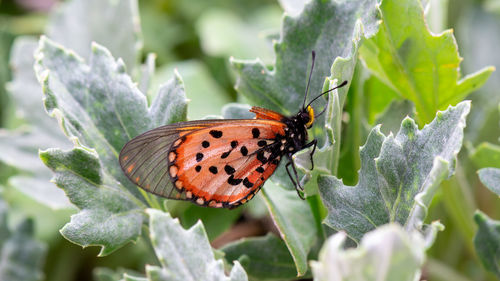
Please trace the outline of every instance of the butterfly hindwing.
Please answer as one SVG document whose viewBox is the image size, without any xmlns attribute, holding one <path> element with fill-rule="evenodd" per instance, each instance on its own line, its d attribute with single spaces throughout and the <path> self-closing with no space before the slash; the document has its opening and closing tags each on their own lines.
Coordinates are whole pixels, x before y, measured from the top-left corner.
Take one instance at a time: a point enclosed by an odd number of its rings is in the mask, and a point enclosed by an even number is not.
<svg viewBox="0 0 500 281">
<path fill-rule="evenodd" d="M 244 203 L 252 198 L 262 185 L 272 174 L 279 163 L 280 158 L 276 157 L 271 161 L 263 160 L 269 158 L 275 137 L 284 134 L 285 124 L 278 121 L 249 119 L 251 120 L 205 120 L 179 123 L 174 125 L 169 125 L 152 130 L 132 140 L 125 146 L 120 155 L 120 163 L 127 176 L 138 185 L 150 192 L 172 199 L 191 200 L 200 205 L 212 207 L 234 207 Z"/>
</svg>

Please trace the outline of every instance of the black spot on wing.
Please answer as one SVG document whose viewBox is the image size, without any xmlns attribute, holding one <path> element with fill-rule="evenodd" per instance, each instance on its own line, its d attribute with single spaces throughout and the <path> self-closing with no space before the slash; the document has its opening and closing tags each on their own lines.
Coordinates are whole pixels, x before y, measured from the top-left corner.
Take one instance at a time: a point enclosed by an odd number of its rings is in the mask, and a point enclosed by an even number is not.
<svg viewBox="0 0 500 281">
<path fill-rule="evenodd" d="M 201 153 L 197 153 L 196 156 L 196 161 L 199 162 L 203 159 L 204 155 Z"/>
<path fill-rule="evenodd" d="M 218 172 L 218 171 L 217 167 L 213 166 L 210 166 L 212 167 L 209 167 L 209 171 L 213 174 L 217 174 Z"/>
<path fill-rule="evenodd" d="M 232 150 L 225 152 L 221 155 L 222 160 L 223 159 L 224 159 L 228 157 L 230 155 L 231 151 Z"/>
<path fill-rule="evenodd" d="M 267 145 L 267 142 L 265 140 L 261 140 L 257 142 L 257 144 L 259 147 L 263 147 Z"/>
<path fill-rule="evenodd" d="M 245 178 L 243 181 L 243 185 L 248 188 L 254 187 L 253 186 L 254 184 L 247 179 L 249 178 Z"/>
<path fill-rule="evenodd" d="M 257 155 L 257 159 L 263 164 L 267 163 L 268 159 L 264 156 L 264 151 L 262 150 L 258 152 Z"/>
<path fill-rule="evenodd" d="M 243 156 L 247 156 L 248 152 L 248 148 L 247 150 L 246 146 L 242 146 L 240 150 L 240 151 Z"/>
<path fill-rule="evenodd" d="M 200 172 L 202 167 L 199 165 L 198 164 L 195 168 L 196 172 Z"/>
<path fill-rule="evenodd" d="M 204 148 L 208 148 L 210 145 L 211 144 L 207 141 L 203 141 L 202 144 L 202 145 Z"/>
<path fill-rule="evenodd" d="M 240 179 L 236 179 L 235 180 L 234 175 L 232 175 L 228 178 L 227 182 L 231 185 L 234 185 L 235 186 L 239 184 L 244 180 Z"/>
<path fill-rule="evenodd" d="M 258 128 L 253 128 L 252 130 L 252 134 L 253 138 L 258 138 L 260 136 L 260 132 Z"/>
<path fill-rule="evenodd" d="M 238 141 L 234 140 L 233 141 L 232 140 L 230 144 L 232 148 L 236 148 L 238 144 Z"/>
<path fill-rule="evenodd" d="M 217 138 L 223 137 L 221 136 L 223 135 L 222 131 L 216 130 L 211 130 L 209 133 L 212 137 Z"/>
<path fill-rule="evenodd" d="M 264 173 L 265 170 L 264 169 L 262 166 L 258 166 L 260 167 L 256 168 L 256 171 L 260 173 Z"/>
<path fill-rule="evenodd" d="M 234 173 L 235 171 L 235 170 L 232 166 L 228 165 L 225 165 L 224 169 L 227 174 L 230 175 Z"/>
</svg>

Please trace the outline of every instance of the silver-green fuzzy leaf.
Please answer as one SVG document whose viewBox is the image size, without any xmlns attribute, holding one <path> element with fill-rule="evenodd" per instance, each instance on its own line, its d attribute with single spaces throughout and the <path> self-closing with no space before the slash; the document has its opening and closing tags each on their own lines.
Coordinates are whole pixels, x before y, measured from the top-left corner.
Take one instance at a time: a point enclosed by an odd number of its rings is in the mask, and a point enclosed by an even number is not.
<svg viewBox="0 0 500 281">
<path fill-rule="evenodd" d="M 96 153 L 80 148 L 76 148 L 67 152 L 56 149 L 50 149 L 40 153 L 41 160 L 55 173 L 53 180 L 59 187 L 63 189 L 72 203 L 79 208 L 80 212 L 71 217 L 71 222 L 65 225 L 61 230 L 61 234 L 71 241 L 84 247 L 95 245 L 103 247 L 99 255 L 107 255 L 128 242 L 135 241 L 140 234 L 142 224 L 144 217 L 142 210 L 145 206 L 131 194 L 119 189 L 113 181 L 103 170 Z"/>
<path fill-rule="evenodd" d="M 119 151 L 128 140 L 152 128 L 170 122 L 183 121 L 186 115 L 186 100 L 183 89 L 182 81 L 178 75 L 161 87 L 160 92 L 149 109 L 144 94 L 139 91 L 126 72 L 122 61 L 114 59 L 105 47 L 94 44 L 88 65 L 79 56 L 43 36 L 37 54 L 35 69 L 45 95 L 45 106 L 49 114 L 57 118 L 67 136 L 76 143 L 76 148 L 66 152 L 56 149 L 42 152 L 40 156 L 46 165 L 54 171 L 56 184 L 64 190 L 72 203 L 81 210 L 62 230 L 63 235 L 71 241 L 83 246 L 98 245 L 102 247 L 100 255 L 108 254 L 130 241 L 135 241 L 140 233 L 144 217 L 142 212 L 147 203 L 159 207 L 154 198 L 150 199 L 147 194 L 143 193 L 125 177 L 117 161 Z"/>
<path fill-rule="evenodd" d="M 496 274 L 499 279 L 500 277 L 500 221 L 493 220 L 479 210 L 474 214 L 474 219 L 478 227 L 478 229 L 474 238 L 474 245 L 479 258 L 486 269 Z"/>
<path fill-rule="evenodd" d="M 201 280 L 212 281 L 226 280 L 230 281 L 248 280 L 247 276 L 240 264 L 236 260 L 229 276 L 225 276 L 224 269 L 222 260 L 216 260 L 202 224 L 198 223 L 188 230 L 183 229 L 177 219 L 174 219 L 167 213 L 152 209 L 148 209 L 151 241 L 155 250 L 156 255 L 160 261 L 161 267 L 155 266 L 147 266 L 146 271 L 148 276 L 148 280 L 168 281 L 196 281 Z"/>
<path fill-rule="evenodd" d="M 440 182 L 453 174 L 457 154 L 461 148 L 466 117 L 470 109 L 470 102 L 465 101 L 443 112 L 438 112 L 435 120 L 420 130 L 411 118 L 407 118 L 402 122 L 400 130 L 395 137 L 391 134 L 387 137 L 382 134 L 378 125 L 372 130 L 365 145 L 360 149 L 361 163 L 361 168 L 359 172 L 359 183 L 355 186 L 345 186 L 342 181 L 332 176 L 320 176 L 319 181 L 320 194 L 324 203 L 328 210 L 328 215 L 324 222 L 331 227 L 338 231 L 343 230 L 355 241 L 359 241 L 363 235 L 378 226 L 391 222 L 397 222 L 405 227 L 409 231 L 416 229 L 424 230 L 423 222 L 432 197 Z"/>
</svg>

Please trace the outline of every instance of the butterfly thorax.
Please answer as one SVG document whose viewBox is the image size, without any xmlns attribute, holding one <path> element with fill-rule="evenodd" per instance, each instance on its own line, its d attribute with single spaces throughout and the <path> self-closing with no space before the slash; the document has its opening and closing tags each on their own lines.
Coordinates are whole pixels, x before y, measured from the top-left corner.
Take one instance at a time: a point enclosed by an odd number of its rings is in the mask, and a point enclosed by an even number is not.
<svg viewBox="0 0 500 281">
<path fill-rule="evenodd" d="M 307 130 L 309 125 L 312 124 L 309 112 L 305 110 L 301 110 L 300 112 L 295 115 L 291 117 L 286 117 L 281 121 L 287 125 L 285 129 L 285 137 L 286 141 L 285 146 L 285 151 L 292 154 L 302 149 L 307 142 L 308 138 Z"/>
</svg>

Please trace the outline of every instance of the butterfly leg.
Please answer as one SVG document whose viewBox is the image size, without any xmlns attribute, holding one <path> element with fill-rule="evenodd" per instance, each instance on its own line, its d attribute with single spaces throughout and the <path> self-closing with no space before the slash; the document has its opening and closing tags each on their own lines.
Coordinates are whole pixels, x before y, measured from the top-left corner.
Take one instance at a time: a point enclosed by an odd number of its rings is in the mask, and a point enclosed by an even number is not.
<svg viewBox="0 0 500 281">
<path fill-rule="evenodd" d="M 300 181 L 298 178 L 298 174 L 296 170 L 295 166 L 293 163 L 291 153 L 289 156 L 288 154 L 289 161 L 286 165 L 286 170 L 297 192 L 297 193 L 302 200 L 305 200 L 305 198 L 301 192 L 304 190 L 302 186 L 300 185 Z M 291 175 L 289 168 L 289 166 L 292 166 L 293 171 L 295 178 Z"/>
<path fill-rule="evenodd" d="M 311 170 L 315 169 L 314 168 L 313 154 L 314 154 L 317 144 L 317 139 L 314 139 L 314 140 L 308 143 L 303 147 L 306 148 L 313 146 L 313 148 L 311 152 L 310 151 L 310 156 L 311 166 L 312 164 Z"/>
</svg>

